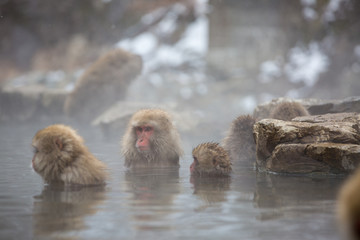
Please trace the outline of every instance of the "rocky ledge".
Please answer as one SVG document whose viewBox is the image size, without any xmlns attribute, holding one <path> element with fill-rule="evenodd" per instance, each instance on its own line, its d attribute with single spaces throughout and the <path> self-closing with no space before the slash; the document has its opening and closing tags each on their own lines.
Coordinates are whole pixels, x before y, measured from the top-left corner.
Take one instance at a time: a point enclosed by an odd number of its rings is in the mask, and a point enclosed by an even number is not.
<svg viewBox="0 0 360 240">
<path fill-rule="evenodd" d="M 336 113 L 330 114 L 301 117 L 296 118 L 291 121 L 286 121 L 271 119 L 264 119 L 258 122 L 254 126 L 254 135 L 256 143 L 256 162 L 257 168 L 261 171 L 296 174 L 344 174 L 353 171 L 360 163 L 360 113 Z"/>
</svg>

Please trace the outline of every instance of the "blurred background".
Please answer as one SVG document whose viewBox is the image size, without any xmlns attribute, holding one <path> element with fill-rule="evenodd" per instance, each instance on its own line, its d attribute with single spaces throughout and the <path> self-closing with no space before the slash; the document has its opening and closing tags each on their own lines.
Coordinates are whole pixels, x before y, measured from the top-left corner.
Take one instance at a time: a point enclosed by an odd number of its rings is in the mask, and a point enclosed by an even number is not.
<svg viewBox="0 0 360 240">
<path fill-rule="evenodd" d="M 119 47 L 142 56 L 144 63 L 142 74 L 129 87 L 126 100 L 158 103 L 175 102 L 181 106 L 189 107 L 211 117 L 227 114 L 230 120 L 241 113 L 251 113 L 256 105 L 279 97 L 302 98 L 337 99 L 360 94 L 360 1 L 356 0 L 217 0 L 69 0 L 56 1 L 36 0 L 0 0 L 0 85 L 4 88 L 34 85 L 40 85 L 46 89 L 61 89 L 70 93 L 82 72 L 101 55 L 115 47 Z"/>
</svg>

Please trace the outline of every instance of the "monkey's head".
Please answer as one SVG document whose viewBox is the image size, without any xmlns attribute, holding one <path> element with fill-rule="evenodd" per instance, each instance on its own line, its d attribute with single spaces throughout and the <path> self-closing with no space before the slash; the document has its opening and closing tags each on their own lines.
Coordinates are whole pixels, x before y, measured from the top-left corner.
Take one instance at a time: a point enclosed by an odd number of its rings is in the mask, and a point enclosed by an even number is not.
<svg viewBox="0 0 360 240">
<path fill-rule="evenodd" d="M 172 135 L 171 137 L 173 127 L 168 113 L 162 110 L 158 109 L 145 109 L 139 111 L 133 115 L 131 122 L 130 120 L 131 125 L 132 133 L 134 140 L 136 149 L 140 152 L 146 153 L 152 151 L 156 148 L 156 149 L 160 150 L 161 146 L 166 145 L 163 141 L 169 140 L 173 140 Z"/>
<path fill-rule="evenodd" d="M 227 152 L 217 143 L 202 143 L 192 150 L 192 154 L 194 160 L 190 167 L 191 175 L 206 176 L 228 176 L 232 170 L 230 161 Z"/>
<path fill-rule="evenodd" d="M 32 141 L 32 145 L 34 149 L 34 155 L 32 161 L 32 168 L 40 175 L 41 175 L 46 182 L 53 182 L 60 181 L 60 175 L 63 171 L 65 167 L 69 166 L 83 151 L 83 139 L 71 128 L 64 125 L 52 125 L 37 132 Z"/>
</svg>

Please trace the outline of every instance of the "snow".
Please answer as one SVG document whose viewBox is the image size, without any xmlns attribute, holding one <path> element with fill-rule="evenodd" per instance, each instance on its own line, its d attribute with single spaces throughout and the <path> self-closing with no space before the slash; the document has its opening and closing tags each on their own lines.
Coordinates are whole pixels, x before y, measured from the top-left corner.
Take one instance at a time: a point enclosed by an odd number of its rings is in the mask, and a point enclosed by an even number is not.
<svg viewBox="0 0 360 240">
<path fill-rule="evenodd" d="M 171 35 L 175 29 L 177 16 L 184 13 L 186 10 L 185 6 L 179 3 L 174 5 L 171 10 L 167 14 L 158 24 L 147 31 L 131 39 L 121 39 L 115 46 L 137 54 L 143 57 L 144 65 L 144 73 L 155 71 L 158 67 L 178 67 L 185 63 L 192 62 L 197 59 L 205 57 L 208 49 L 208 18 L 204 15 L 206 12 L 206 5 L 207 1 L 203 0 L 198 0 L 197 3 L 196 11 L 199 15 L 193 23 L 189 25 L 180 40 L 174 45 L 167 45 L 161 42 L 161 37 Z M 144 16 L 141 21 L 145 23 L 150 23 L 164 13 L 165 9 L 160 9 Z"/>
<path fill-rule="evenodd" d="M 304 82 L 306 86 L 314 86 L 318 79 L 319 74 L 327 70 L 329 63 L 328 57 L 320 50 L 319 44 L 314 42 L 309 44 L 308 48 L 295 47 L 290 51 L 289 58 L 289 63 L 285 67 L 285 72 L 289 78 L 292 83 Z"/>
<path fill-rule="evenodd" d="M 314 20 L 318 18 L 318 14 L 317 13 L 313 8 L 309 7 L 305 7 L 303 10 L 303 14 L 305 19 L 310 20 Z"/>
<path fill-rule="evenodd" d="M 268 83 L 271 82 L 274 77 L 279 77 L 281 74 L 281 70 L 279 65 L 274 61 L 266 61 L 262 63 L 260 67 L 260 77 L 259 75 L 260 82 L 264 83 Z"/>
<path fill-rule="evenodd" d="M 347 0 L 330 0 L 330 1 L 327 7 L 326 8 L 324 15 L 324 20 L 328 22 L 331 22 L 336 20 L 335 13 L 339 8 L 341 4 L 341 3 L 349 1 Z"/>
</svg>

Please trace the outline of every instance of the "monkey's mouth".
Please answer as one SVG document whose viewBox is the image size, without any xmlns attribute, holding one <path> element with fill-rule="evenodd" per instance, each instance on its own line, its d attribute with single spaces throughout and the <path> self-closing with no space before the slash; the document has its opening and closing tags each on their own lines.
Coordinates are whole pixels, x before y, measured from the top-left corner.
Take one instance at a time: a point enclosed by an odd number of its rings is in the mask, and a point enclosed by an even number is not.
<svg viewBox="0 0 360 240">
<path fill-rule="evenodd" d="M 137 146 L 137 150 L 140 152 L 145 152 L 143 153 L 150 152 L 150 147 L 146 146 Z"/>
</svg>

